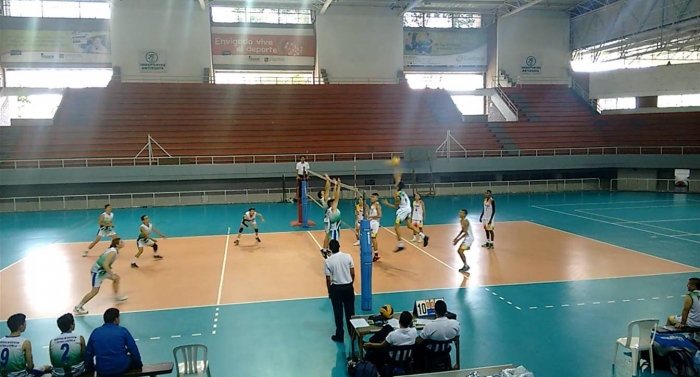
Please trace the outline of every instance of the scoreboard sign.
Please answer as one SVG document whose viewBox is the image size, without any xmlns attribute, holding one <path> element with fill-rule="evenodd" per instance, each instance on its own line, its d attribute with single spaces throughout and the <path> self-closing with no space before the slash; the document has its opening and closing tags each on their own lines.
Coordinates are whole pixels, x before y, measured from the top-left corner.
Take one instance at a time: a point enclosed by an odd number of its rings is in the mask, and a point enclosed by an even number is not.
<svg viewBox="0 0 700 377">
<path fill-rule="evenodd" d="M 444 298 L 434 298 L 432 299 L 427 299 L 419 300 L 415 301 L 414 306 L 413 313 L 415 317 L 420 318 L 427 318 L 436 316 L 435 309 L 435 303 L 438 301 L 444 301 Z"/>
</svg>

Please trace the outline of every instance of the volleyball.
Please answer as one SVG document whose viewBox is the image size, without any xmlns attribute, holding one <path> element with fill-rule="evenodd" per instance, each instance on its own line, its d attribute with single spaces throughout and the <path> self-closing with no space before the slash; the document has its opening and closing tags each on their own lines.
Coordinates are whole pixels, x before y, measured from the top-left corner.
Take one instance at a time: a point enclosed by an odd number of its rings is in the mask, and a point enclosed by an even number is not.
<svg viewBox="0 0 700 377">
<path fill-rule="evenodd" d="M 383 306 L 380 309 L 380 314 L 383 318 L 388 319 L 394 318 L 393 317 L 394 312 L 393 309 L 390 304 L 389 306 L 388 304 Z"/>
<path fill-rule="evenodd" d="M 393 157 L 391 160 L 391 164 L 395 166 L 398 166 L 400 163 L 400 158 L 398 157 Z"/>
</svg>

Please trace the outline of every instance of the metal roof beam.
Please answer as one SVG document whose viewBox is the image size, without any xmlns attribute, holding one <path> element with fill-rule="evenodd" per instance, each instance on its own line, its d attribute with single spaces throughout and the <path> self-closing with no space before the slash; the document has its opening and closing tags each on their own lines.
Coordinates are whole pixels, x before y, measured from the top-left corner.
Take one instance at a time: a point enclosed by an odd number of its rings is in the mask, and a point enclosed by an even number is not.
<svg viewBox="0 0 700 377">
<path fill-rule="evenodd" d="M 417 7 L 422 6 L 424 2 L 423 0 L 412 0 L 406 7 L 402 9 L 402 11 L 397 15 L 402 16 L 407 12 L 411 11 Z"/>
<path fill-rule="evenodd" d="M 544 0 L 532 0 L 528 1 L 524 0 L 518 0 L 516 1 L 505 1 L 503 4 L 496 8 L 496 15 L 502 18 L 507 17 L 529 8 L 542 2 Z"/>
<path fill-rule="evenodd" d="M 322 14 L 324 14 L 333 1 L 334 0 L 325 0 L 325 1 L 319 13 Z"/>
</svg>

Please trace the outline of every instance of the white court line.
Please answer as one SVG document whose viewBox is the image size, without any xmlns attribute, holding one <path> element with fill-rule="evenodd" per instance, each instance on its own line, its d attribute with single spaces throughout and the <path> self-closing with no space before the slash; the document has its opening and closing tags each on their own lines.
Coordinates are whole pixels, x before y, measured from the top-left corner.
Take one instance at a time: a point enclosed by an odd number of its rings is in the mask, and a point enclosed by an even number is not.
<svg viewBox="0 0 700 377">
<path fill-rule="evenodd" d="M 557 204 L 553 204 L 539 205 L 543 207 L 568 206 L 576 206 L 595 205 L 618 204 L 626 204 L 649 203 L 654 203 L 673 202 L 677 202 L 677 200 L 650 200 L 646 201 L 618 201 L 604 202 L 582 203 L 575 203 Z M 686 201 L 696 201 L 698 200 L 686 199 Z"/>
<path fill-rule="evenodd" d="M 539 206 L 532 205 L 531 207 L 556 213 L 571 216 L 580 218 L 588 220 L 621 227 L 642 232 L 653 234 L 666 237 L 675 238 L 672 236 L 652 231 L 637 228 L 623 225 L 621 224 L 579 215 L 556 210 L 548 208 L 544 208 Z M 700 241 L 688 240 L 683 240 L 700 244 Z M 656 257 L 652 255 L 640 253 L 648 256 Z M 663 258 L 657 257 L 655 258 L 663 259 L 669 261 Z M 571 233 L 569 233 L 577 236 L 581 236 Z M 612 246 L 620 247 L 616 245 L 612 245 Z M 677 262 L 673 262 L 673 263 L 681 264 Z M 635 252 L 639 253 L 641 252 L 636 251 Z"/>
<path fill-rule="evenodd" d="M 319 243 L 311 232 L 312 231 L 306 231 L 306 232 L 317 246 L 321 251 L 322 247 L 320 243 Z M 355 295 L 357 295 L 359 293 L 354 290 Z"/>
<path fill-rule="evenodd" d="M 37 252 L 41 252 L 46 248 L 57 243 L 61 240 L 73 235 L 87 226 L 93 223 L 93 219 L 88 220 L 84 219 L 68 226 L 67 229 L 71 229 L 75 225 L 85 222 L 84 224 L 72 230 L 47 244 L 44 245 L 37 248 Z M 26 259 L 30 255 L 25 255 L 16 261 L 5 267 L 0 269 L 0 273 L 8 269 Z"/>
<path fill-rule="evenodd" d="M 682 219 L 667 219 L 663 220 L 633 221 L 627 221 L 621 222 L 622 224 L 627 223 L 646 223 L 667 222 L 688 221 L 699 221 L 700 219 L 700 218 L 686 218 Z"/>
<path fill-rule="evenodd" d="M 695 207 L 700 206 L 700 204 L 696 204 L 692 204 L 674 205 L 652 206 L 646 206 L 624 207 L 616 207 L 594 208 L 585 208 L 580 210 L 583 210 L 597 211 L 612 210 L 636 209 L 662 208 L 685 207 Z"/>
<path fill-rule="evenodd" d="M 431 254 L 424 250 L 420 247 L 411 242 L 410 242 L 403 237 L 401 237 L 401 239 L 419 251 L 423 253 L 432 259 L 436 261 L 446 267 L 458 273 L 459 273 L 459 270 L 449 265 Z M 387 228 L 382 228 L 395 236 L 397 234 Z"/>
<path fill-rule="evenodd" d="M 225 274 L 226 265 L 229 247 L 230 232 L 231 228 L 228 226 L 226 237 L 224 253 L 221 270 L 219 286 L 218 288 L 217 303 L 216 305 L 220 305 L 221 301 L 221 297 L 222 293 Z"/>
<path fill-rule="evenodd" d="M 606 242 L 581 235 L 558 229 L 545 225 L 533 222 L 533 224 L 578 237 L 590 240 L 602 244 L 618 248 L 632 252 L 668 262 L 692 269 L 695 271 L 700 271 L 700 268 L 695 267 L 674 261 L 628 248 L 616 245 Z M 632 277 L 657 276 L 674 274 L 687 273 L 689 272 L 669 272 L 671 273 L 648 274 L 644 274 L 638 275 L 602 278 L 585 279 L 588 280 L 615 279 L 619 278 Z M 571 214 L 574 216 L 595 221 L 606 223 L 605 221 L 594 219 L 590 219 L 585 217 Z M 564 211 L 560 213 L 566 214 Z M 637 230 L 636 228 L 629 228 Z"/>
<path fill-rule="evenodd" d="M 601 217 L 613 220 L 618 221 L 616 224 L 626 223 L 625 222 L 629 223 L 628 220 L 611 216 L 598 214 L 589 212 L 586 210 L 574 210 L 577 212 L 583 213 L 589 215 Z M 646 224 L 642 224 L 649 227 L 656 228 L 677 233 L 681 233 L 678 235 L 684 235 L 689 233 L 671 228 L 664 227 L 656 225 Z M 630 223 L 636 223 L 635 221 Z M 672 236 L 671 234 L 667 236 Z"/>
</svg>

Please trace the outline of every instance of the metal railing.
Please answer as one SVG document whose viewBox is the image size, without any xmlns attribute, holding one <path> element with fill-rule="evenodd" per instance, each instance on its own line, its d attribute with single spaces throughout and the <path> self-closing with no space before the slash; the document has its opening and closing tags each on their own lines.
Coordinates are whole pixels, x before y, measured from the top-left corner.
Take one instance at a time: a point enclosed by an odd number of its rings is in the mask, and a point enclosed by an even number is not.
<svg viewBox="0 0 700 377">
<path fill-rule="evenodd" d="M 679 185 L 675 179 L 653 179 L 631 178 L 620 178 L 611 180 L 610 191 L 635 191 L 658 192 L 700 193 L 700 180 L 686 180 L 683 185 Z"/>
<path fill-rule="evenodd" d="M 574 80 L 572 78 L 572 89 L 584 100 L 589 103 L 592 108 L 600 114 L 602 114 L 603 110 L 596 99 L 591 99 L 588 92 L 582 87 Z"/>
<path fill-rule="evenodd" d="M 217 83 L 216 74 L 208 77 L 204 76 L 168 76 L 164 75 L 158 76 L 113 75 L 112 81 L 127 83 L 204 83 L 224 85 L 232 84 L 253 85 L 291 85 L 289 84 L 308 85 L 339 84 L 395 84 L 399 83 L 399 78 L 335 78 L 300 76 L 296 77 L 290 76 L 269 76 L 249 77 L 229 83 L 218 81 Z"/>
<path fill-rule="evenodd" d="M 303 155 L 311 162 L 385 161 L 394 157 L 403 157 L 403 152 L 368 152 L 366 153 L 339 153 L 260 155 L 207 156 L 137 157 L 91 158 L 3 160 L 0 160 L 0 169 L 84 168 L 91 167 L 124 167 L 158 165 L 168 166 L 177 165 L 253 164 L 260 163 L 294 163 Z M 570 156 L 597 155 L 693 155 L 700 154 L 700 146 L 618 146 L 614 147 L 588 147 L 554 148 L 517 149 L 509 150 L 500 149 L 490 150 L 450 150 L 449 158 L 488 158 L 521 157 Z"/>
<path fill-rule="evenodd" d="M 153 206 L 219 205 L 241 203 L 262 203 L 281 202 L 295 196 L 296 188 L 274 188 L 270 189 L 223 190 L 201 191 L 101 194 L 24 197 L 0 198 L 0 212 L 16 212 L 70 210 L 95 210 L 103 208 L 104 204 L 108 203 L 117 208 L 131 208 Z M 480 182 L 440 183 L 433 185 L 435 195 L 440 196 L 471 195 L 481 194 L 488 189 L 497 194 L 563 192 L 580 191 L 596 191 L 601 189 L 599 178 L 584 179 L 540 180 Z M 368 192 L 376 192 L 383 196 L 391 196 L 394 189 L 394 185 L 375 185 L 371 186 L 356 186 Z M 343 190 L 341 199 L 354 199 L 355 191 Z M 426 184 L 407 185 L 410 192 L 415 186 L 416 190 L 427 192 Z M 313 193 L 321 187 L 313 187 L 308 190 Z"/>
<path fill-rule="evenodd" d="M 503 91 L 501 86 L 500 83 L 498 85 L 494 86 L 495 91 L 500 98 L 504 101 L 506 105 L 514 114 L 517 120 L 518 118 L 519 120 L 519 111 L 517 107 Z"/>
</svg>

